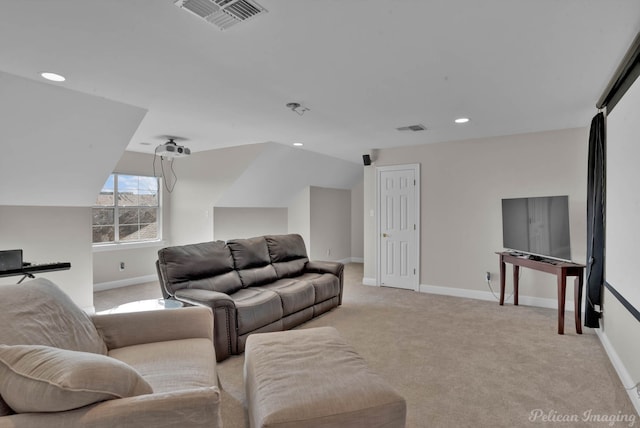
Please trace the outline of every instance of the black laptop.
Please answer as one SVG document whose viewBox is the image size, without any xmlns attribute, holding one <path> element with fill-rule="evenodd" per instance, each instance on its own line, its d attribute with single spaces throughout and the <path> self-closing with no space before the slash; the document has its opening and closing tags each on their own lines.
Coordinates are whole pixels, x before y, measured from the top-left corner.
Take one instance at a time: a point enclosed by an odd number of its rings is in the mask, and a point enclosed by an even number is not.
<svg viewBox="0 0 640 428">
<path fill-rule="evenodd" d="M 0 250 L 0 272 L 14 270 L 18 270 L 23 268 L 23 249 L 17 249 L 15 250 Z"/>
</svg>

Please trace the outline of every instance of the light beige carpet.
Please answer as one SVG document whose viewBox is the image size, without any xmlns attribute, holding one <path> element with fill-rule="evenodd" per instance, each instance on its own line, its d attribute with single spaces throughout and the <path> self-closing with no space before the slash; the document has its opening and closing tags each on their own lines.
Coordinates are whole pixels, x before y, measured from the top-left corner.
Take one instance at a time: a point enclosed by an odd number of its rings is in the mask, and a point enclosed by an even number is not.
<svg viewBox="0 0 640 428">
<path fill-rule="evenodd" d="M 299 327 L 303 329 L 329 325 L 337 328 L 375 370 L 407 399 L 407 427 L 471 427 L 572 426 L 615 427 L 640 426 L 640 420 L 593 330 L 583 327 L 584 335 L 576 335 L 571 314 L 567 318 L 564 335 L 557 335 L 556 310 L 510 305 L 500 307 L 498 303 L 426 294 L 403 290 L 365 286 L 361 284 L 362 264 L 349 264 L 345 270 L 345 293 L 342 306 Z M 242 378 L 243 356 L 234 356 L 218 365 L 223 390 L 223 421 L 225 427 L 246 427 Z M 101 310 L 128 301 L 161 296 L 156 283 L 95 293 L 96 310 Z"/>
</svg>

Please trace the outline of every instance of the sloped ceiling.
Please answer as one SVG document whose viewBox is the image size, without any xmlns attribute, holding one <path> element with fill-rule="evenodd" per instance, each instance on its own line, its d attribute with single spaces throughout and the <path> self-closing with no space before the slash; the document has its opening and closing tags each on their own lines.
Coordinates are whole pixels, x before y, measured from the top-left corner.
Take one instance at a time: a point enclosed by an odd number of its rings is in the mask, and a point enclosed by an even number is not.
<svg viewBox="0 0 640 428">
<path fill-rule="evenodd" d="M 311 186 L 346 189 L 350 189 L 363 178 L 363 166 L 336 158 L 275 143 L 265 143 L 264 149 L 215 203 L 215 207 L 287 207 L 291 199 L 306 187 Z"/>
<path fill-rule="evenodd" d="M 92 206 L 105 180 L 114 168 L 146 113 L 145 109 L 0 72 L 0 133 L 2 153 L 0 153 L 0 205 L 47 206 Z"/>
<path fill-rule="evenodd" d="M 305 144 L 305 149 L 360 163 L 360 156 L 370 149 L 411 145 L 588 126 L 596 102 L 640 27 L 640 0 L 258 0 L 269 12 L 224 31 L 173 5 L 173 0 L 38 0 L 6 0 L 0 2 L 0 70 L 33 79 L 42 71 L 54 71 L 67 76 L 64 87 L 149 109 L 127 150 L 150 153 L 161 135 L 176 135 L 188 138 L 188 146 L 194 151 L 268 142 Z M 298 116 L 284 106 L 292 100 L 311 108 L 304 116 Z M 399 133 L 395 128 L 420 123 L 426 125 L 428 131 Z M 472 117 L 468 125 L 456 126 L 452 120 L 461 115 Z"/>
</svg>

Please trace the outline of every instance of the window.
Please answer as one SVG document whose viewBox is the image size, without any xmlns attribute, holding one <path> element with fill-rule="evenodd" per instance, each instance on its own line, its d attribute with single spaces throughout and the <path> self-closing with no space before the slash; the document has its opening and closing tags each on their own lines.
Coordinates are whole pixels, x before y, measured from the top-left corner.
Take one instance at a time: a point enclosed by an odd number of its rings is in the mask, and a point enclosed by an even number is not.
<svg viewBox="0 0 640 428">
<path fill-rule="evenodd" d="M 160 239 L 159 228 L 160 208 L 159 181 L 157 177 L 111 174 L 105 183 L 96 201 L 93 211 L 93 219 L 92 223 L 94 244 L 151 241 Z"/>
</svg>

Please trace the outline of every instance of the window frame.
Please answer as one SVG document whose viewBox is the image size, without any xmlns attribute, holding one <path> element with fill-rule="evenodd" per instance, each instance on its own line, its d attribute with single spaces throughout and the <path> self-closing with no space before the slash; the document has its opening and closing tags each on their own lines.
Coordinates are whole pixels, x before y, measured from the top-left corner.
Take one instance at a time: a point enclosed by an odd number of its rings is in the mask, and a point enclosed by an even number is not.
<svg viewBox="0 0 640 428">
<path fill-rule="evenodd" d="M 114 202 L 113 206 L 109 205 L 100 205 L 94 204 L 92 207 L 92 222 L 91 226 L 93 231 L 93 209 L 100 208 L 108 208 L 113 207 L 114 211 L 114 241 L 102 242 L 93 242 L 93 232 L 92 233 L 92 246 L 94 251 L 105 251 L 122 248 L 140 248 L 157 246 L 164 243 L 163 236 L 163 195 L 161 177 L 150 175 L 146 175 L 135 173 L 126 173 L 114 172 L 108 176 L 113 178 L 113 194 Z M 154 239 L 145 239 L 129 240 L 125 241 L 119 240 L 119 230 L 120 226 L 119 219 L 119 209 L 122 208 L 156 208 L 157 237 Z M 154 178 L 157 183 L 157 205 L 145 206 L 140 205 L 118 206 L 118 196 L 119 192 L 118 185 L 118 176 L 126 176 L 150 178 Z M 108 177 L 104 184 L 110 179 Z"/>
</svg>

